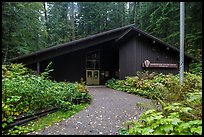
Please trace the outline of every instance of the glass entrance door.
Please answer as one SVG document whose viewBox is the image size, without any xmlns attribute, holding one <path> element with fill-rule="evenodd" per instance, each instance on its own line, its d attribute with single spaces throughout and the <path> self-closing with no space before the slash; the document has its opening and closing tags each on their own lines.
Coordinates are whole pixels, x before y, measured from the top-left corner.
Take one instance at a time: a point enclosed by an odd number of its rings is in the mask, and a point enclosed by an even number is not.
<svg viewBox="0 0 204 137">
<path fill-rule="evenodd" d="M 99 85 L 100 81 L 99 82 L 100 78 L 99 72 L 100 68 L 100 54 L 98 50 L 94 51 L 93 51 L 86 54 L 86 84 L 89 85 Z"/>
<path fill-rule="evenodd" d="M 100 80 L 99 75 L 99 70 L 86 70 L 86 84 L 89 85 L 99 85 L 99 78 Z"/>
</svg>

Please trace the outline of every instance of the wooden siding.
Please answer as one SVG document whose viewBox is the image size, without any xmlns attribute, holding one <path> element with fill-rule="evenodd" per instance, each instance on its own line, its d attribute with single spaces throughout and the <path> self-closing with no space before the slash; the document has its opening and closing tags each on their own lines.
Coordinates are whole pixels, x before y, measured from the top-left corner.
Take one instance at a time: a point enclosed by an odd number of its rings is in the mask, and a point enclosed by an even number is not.
<svg viewBox="0 0 204 137">
<path fill-rule="evenodd" d="M 133 76 L 135 75 L 137 71 L 141 71 L 146 70 L 152 72 L 154 72 L 166 74 L 171 73 L 176 74 L 179 72 L 179 68 L 175 69 L 176 68 L 142 68 L 142 63 L 146 60 L 150 60 L 150 62 L 155 63 L 174 63 L 179 65 L 179 53 L 172 50 L 171 49 L 167 50 L 165 46 L 158 44 L 160 43 L 155 43 L 154 44 L 152 40 L 145 39 L 145 37 L 136 35 L 133 37 L 128 39 L 119 46 L 119 59 L 120 79 L 124 79 L 126 75 L 127 76 Z M 190 60 L 185 59 L 185 71 L 187 71 Z"/>
<path fill-rule="evenodd" d="M 87 48 L 77 51 L 67 54 L 56 57 L 42 61 L 40 63 L 40 72 L 43 72 L 49 63 L 49 62 L 53 61 L 52 69 L 54 69 L 54 71 L 50 73 L 50 75 L 53 80 L 60 81 L 68 81 L 73 82 L 78 81 L 79 83 L 82 77 L 85 81 L 86 79 L 86 53 L 92 51 L 99 50 L 100 52 L 100 74 L 102 70 L 103 71 L 109 71 L 109 77 L 102 78 L 100 75 L 100 84 L 105 84 L 105 82 L 115 76 L 115 71 L 119 69 L 118 62 L 118 50 L 113 46 L 114 41 L 109 41 L 109 42 L 101 44 L 99 44 L 93 47 Z M 36 63 L 32 64 L 26 66 L 35 70 L 37 69 Z"/>
<path fill-rule="evenodd" d="M 113 44 L 110 45 L 103 48 L 101 48 L 101 71 L 109 71 L 109 75 L 110 73 L 109 77 L 105 77 L 103 80 L 101 77 L 100 82 L 100 84 L 105 84 L 105 82 L 113 77 L 117 78 L 119 77 L 115 77 L 115 71 L 118 71 L 119 67 L 119 60 L 118 49 L 113 46 Z"/>
<path fill-rule="evenodd" d="M 119 75 L 120 79 L 126 77 L 124 76 L 129 76 L 134 75 L 136 66 L 137 64 L 135 51 L 136 51 L 135 41 L 133 37 L 129 39 L 127 39 L 127 42 L 120 46 L 119 49 Z M 138 54 L 137 55 L 138 57 Z"/>
</svg>

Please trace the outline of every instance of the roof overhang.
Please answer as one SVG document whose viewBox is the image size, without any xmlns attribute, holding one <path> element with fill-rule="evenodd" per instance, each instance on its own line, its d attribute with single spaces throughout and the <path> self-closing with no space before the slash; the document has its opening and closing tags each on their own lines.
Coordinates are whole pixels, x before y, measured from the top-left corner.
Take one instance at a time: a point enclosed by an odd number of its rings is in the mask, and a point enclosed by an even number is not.
<svg viewBox="0 0 204 137">
<path fill-rule="evenodd" d="M 26 64 L 30 64 L 48 59 L 59 56 L 61 55 L 70 53 L 76 51 L 96 45 L 110 41 L 114 40 L 124 32 L 128 29 L 134 25 L 129 25 L 127 26 L 126 26 L 108 31 L 97 34 L 84 38 L 70 42 L 62 44 L 50 48 L 44 49 L 36 52 L 30 53 L 32 54 L 25 55 L 18 57 L 10 59 L 11 62 L 22 62 Z"/>
<path fill-rule="evenodd" d="M 96 45 L 110 41 L 115 41 L 115 43 L 120 43 L 126 40 L 133 35 L 137 34 L 138 35 L 140 36 L 141 35 L 155 42 L 160 43 L 160 45 L 163 45 L 175 51 L 175 52 L 179 52 L 179 51 L 176 47 L 172 46 L 153 36 L 137 28 L 135 28 L 133 24 L 119 28 L 111 30 L 97 34 L 84 38 L 70 42 L 62 44 L 49 48 L 45 49 L 26 55 L 10 59 L 11 62 L 19 62 L 27 64 L 30 64 L 48 59 L 59 56 L 65 54 L 66 54 Z M 188 54 L 185 53 L 185 57 L 195 61 L 199 61 L 198 60 Z"/>
<path fill-rule="evenodd" d="M 139 36 L 143 37 L 142 36 L 149 39 L 153 41 L 153 43 L 158 43 L 163 46 L 164 46 L 168 49 L 170 49 L 176 52 L 180 52 L 179 49 L 178 49 L 175 47 L 153 36 L 137 28 L 133 27 L 131 27 L 131 28 L 127 30 L 116 39 L 115 42 L 120 43 L 121 43 L 127 40 L 131 35 Z M 196 61 L 200 61 L 198 60 L 192 56 L 187 53 L 185 53 L 185 57 L 189 58 L 190 59 Z"/>
</svg>

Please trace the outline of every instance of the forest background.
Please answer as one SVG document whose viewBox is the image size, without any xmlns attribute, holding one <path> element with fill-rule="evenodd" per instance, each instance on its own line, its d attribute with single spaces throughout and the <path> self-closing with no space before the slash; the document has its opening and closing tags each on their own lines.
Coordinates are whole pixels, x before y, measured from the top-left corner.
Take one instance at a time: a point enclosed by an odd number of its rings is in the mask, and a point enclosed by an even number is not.
<svg viewBox="0 0 204 137">
<path fill-rule="evenodd" d="M 2 63 L 7 64 L 9 59 L 26 54 L 67 42 L 79 39 L 91 35 L 116 28 L 131 24 L 135 24 L 136 27 L 178 48 L 179 48 L 179 2 L 2 2 Z M 185 51 L 201 61 L 202 58 L 202 2 L 185 2 Z"/>
</svg>

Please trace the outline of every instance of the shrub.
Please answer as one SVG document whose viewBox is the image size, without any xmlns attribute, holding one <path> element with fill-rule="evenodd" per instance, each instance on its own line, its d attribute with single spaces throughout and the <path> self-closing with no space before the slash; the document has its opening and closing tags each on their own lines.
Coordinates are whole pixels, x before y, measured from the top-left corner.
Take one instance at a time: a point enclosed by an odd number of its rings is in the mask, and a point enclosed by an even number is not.
<svg viewBox="0 0 204 137">
<path fill-rule="evenodd" d="M 158 108 L 154 110 L 145 112 L 139 119 L 139 121 L 130 121 L 128 126 L 132 125 L 132 128 L 127 127 L 127 129 L 123 128 L 119 130 L 120 134 L 125 134 L 123 135 L 132 134 L 142 135 L 151 134 L 179 134 L 192 134 L 190 135 L 202 134 L 202 120 L 201 122 L 202 116 L 202 79 L 201 75 L 198 75 L 186 72 L 184 74 L 184 83 L 181 85 L 179 81 L 179 74 L 175 75 L 170 74 L 166 75 L 160 74 L 154 74 L 149 76 L 148 72 L 140 72 L 135 76 L 131 77 L 127 77 L 123 80 L 117 80 L 113 79 L 109 81 L 107 81 L 106 86 L 120 91 L 124 91 L 128 93 L 134 94 L 138 94 L 149 98 L 158 100 L 163 107 L 165 108 L 160 112 Z"/>
<path fill-rule="evenodd" d="M 31 70 L 27 68 L 22 64 L 13 64 L 9 65 L 2 65 L 2 127 L 5 127 L 9 123 L 13 122 L 15 118 L 23 114 L 31 114 L 35 111 L 52 107 L 56 107 L 64 111 L 70 110 L 74 104 L 77 104 L 86 102 L 90 102 L 91 97 L 85 87 L 85 86 L 78 83 L 71 83 L 59 82 L 59 83 L 51 81 L 48 77 L 48 73 L 43 73 L 39 76 L 35 75 Z"/>
<path fill-rule="evenodd" d="M 127 77 L 123 80 L 119 80 L 113 79 L 109 80 L 106 82 L 106 86 L 120 91 L 123 91 L 134 94 L 138 94 L 142 95 L 147 96 L 150 98 L 161 98 L 163 101 L 168 102 L 174 102 L 181 101 L 185 98 L 186 94 L 190 92 L 201 91 L 202 89 L 202 80 L 201 76 L 193 74 L 186 72 L 184 74 L 184 84 L 180 86 L 179 79 L 179 75 L 167 74 L 169 75 L 157 74 L 154 73 L 148 74 L 148 72 L 144 72 L 142 73 L 136 73 L 140 76 Z M 147 76 L 150 75 L 152 76 Z"/>
<path fill-rule="evenodd" d="M 163 109 L 163 111 L 149 110 L 143 113 L 140 117 L 138 121 L 129 121 L 125 124 L 127 124 L 127 128 L 123 128 L 119 130 L 120 134 L 131 135 L 201 135 L 202 133 L 202 120 L 191 119 L 191 118 L 186 117 L 186 113 L 191 114 L 192 108 L 188 107 L 185 107 L 178 103 L 173 103 L 173 104 L 165 106 Z"/>
<path fill-rule="evenodd" d="M 200 75 L 202 75 L 202 62 L 200 63 L 192 63 L 189 65 L 189 69 L 190 73 Z"/>
</svg>

